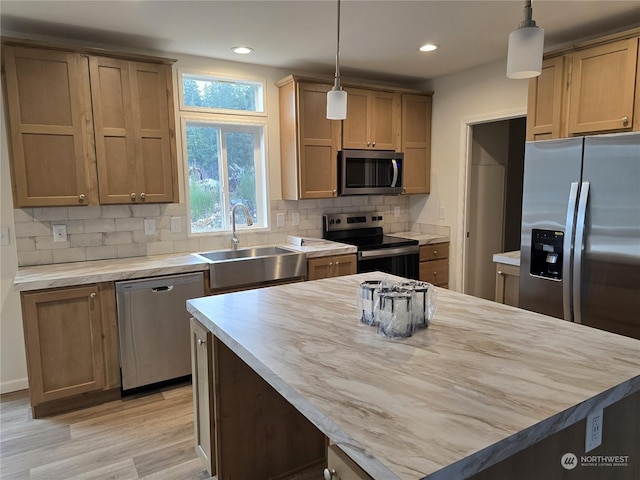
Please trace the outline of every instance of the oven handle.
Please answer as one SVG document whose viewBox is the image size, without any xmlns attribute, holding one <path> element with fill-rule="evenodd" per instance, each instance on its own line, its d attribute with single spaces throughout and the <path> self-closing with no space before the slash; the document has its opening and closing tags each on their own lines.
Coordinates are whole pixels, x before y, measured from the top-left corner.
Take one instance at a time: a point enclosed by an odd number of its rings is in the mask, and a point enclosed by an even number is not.
<svg viewBox="0 0 640 480">
<path fill-rule="evenodd" d="M 415 254 L 419 253 L 419 245 L 414 245 L 412 246 L 408 246 L 392 248 L 388 248 L 372 250 L 362 251 L 358 252 L 358 259 L 370 259 L 404 255 Z"/>
</svg>

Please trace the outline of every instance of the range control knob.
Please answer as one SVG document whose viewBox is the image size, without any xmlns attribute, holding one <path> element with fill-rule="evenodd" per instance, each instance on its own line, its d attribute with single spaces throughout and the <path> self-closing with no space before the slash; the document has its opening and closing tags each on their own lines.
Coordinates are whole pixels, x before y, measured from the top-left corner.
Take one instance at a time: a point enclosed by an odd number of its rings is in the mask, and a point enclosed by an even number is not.
<svg viewBox="0 0 640 480">
<path fill-rule="evenodd" d="M 341 222 L 341 219 L 336 219 L 335 223 L 338 224 L 342 223 Z"/>
</svg>

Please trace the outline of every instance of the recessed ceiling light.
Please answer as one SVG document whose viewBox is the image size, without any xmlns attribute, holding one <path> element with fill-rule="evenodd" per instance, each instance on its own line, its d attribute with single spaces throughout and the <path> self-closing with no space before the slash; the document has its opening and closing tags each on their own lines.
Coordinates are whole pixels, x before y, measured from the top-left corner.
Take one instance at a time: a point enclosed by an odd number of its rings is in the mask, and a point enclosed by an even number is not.
<svg viewBox="0 0 640 480">
<path fill-rule="evenodd" d="M 232 51 L 237 54 L 244 55 L 252 53 L 254 50 L 251 48 L 242 46 L 232 47 Z"/>
<path fill-rule="evenodd" d="M 423 52 L 428 52 L 436 50 L 438 47 L 437 45 L 433 44 L 425 44 L 418 49 Z"/>
</svg>

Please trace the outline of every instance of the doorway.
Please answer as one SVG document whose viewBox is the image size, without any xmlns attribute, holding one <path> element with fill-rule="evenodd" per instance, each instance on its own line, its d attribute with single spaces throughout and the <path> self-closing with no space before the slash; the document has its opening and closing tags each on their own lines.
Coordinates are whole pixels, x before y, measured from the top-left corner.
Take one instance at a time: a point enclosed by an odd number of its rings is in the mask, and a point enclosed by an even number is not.
<svg viewBox="0 0 640 480">
<path fill-rule="evenodd" d="M 491 300 L 495 300 L 495 265 L 492 260 L 493 254 L 520 249 L 520 238 L 526 117 L 519 117 L 470 125 L 470 149 L 468 166 L 466 232 L 465 238 L 464 293 Z"/>
</svg>

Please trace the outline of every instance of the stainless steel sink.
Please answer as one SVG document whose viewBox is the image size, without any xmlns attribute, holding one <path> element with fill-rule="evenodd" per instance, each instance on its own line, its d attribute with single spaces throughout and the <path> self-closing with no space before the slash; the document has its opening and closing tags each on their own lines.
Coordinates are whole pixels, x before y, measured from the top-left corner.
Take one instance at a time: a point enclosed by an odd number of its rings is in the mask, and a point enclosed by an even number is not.
<svg viewBox="0 0 640 480">
<path fill-rule="evenodd" d="M 306 275 L 307 269 L 306 257 L 303 253 L 291 251 L 277 247 L 252 247 L 235 250 L 222 250 L 194 254 L 202 258 L 209 263 L 209 267 L 211 290 L 228 290 L 253 286 L 266 285 L 270 283 L 276 283 L 303 279 Z"/>
</svg>

